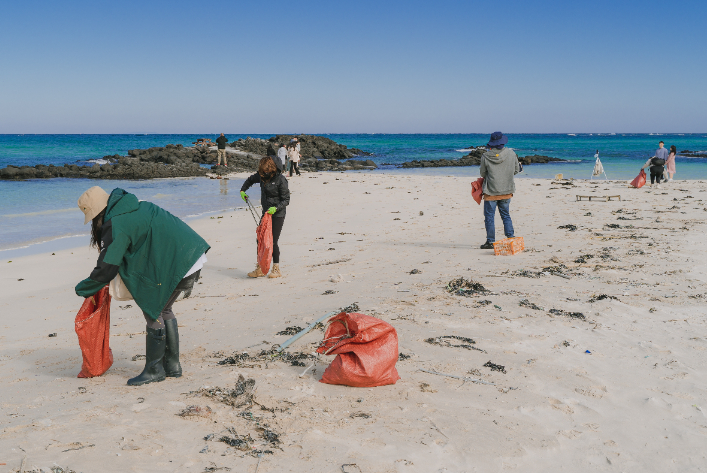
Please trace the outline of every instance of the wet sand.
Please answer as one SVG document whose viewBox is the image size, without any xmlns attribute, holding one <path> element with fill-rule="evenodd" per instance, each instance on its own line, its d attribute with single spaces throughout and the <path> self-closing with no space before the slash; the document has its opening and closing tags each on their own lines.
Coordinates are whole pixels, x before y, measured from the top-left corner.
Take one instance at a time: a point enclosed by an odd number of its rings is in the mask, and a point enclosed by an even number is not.
<svg viewBox="0 0 710 473">
<path fill-rule="evenodd" d="M 705 471 L 707 462 L 706 181 L 673 181 L 658 189 L 629 189 L 623 181 L 573 181 L 571 186 L 540 179 L 519 179 L 511 210 L 517 236 L 525 237 L 526 252 L 506 258 L 478 248 L 485 240 L 482 210 L 470 197 L 470 178 L 350 173 L 303 174 L 290 180 L 292 198 L 281 239 L 281 279 L 247 279 L 255 261 L 255 225 L 249 212 L 242 210 L 189 222 L 213 246 L 192 297 L 174 305 L 180 326 L 183 377 L 140 387 L 126 387 L 126 379 L 140 373 L 144 361 L 131 359 L 144 353 L 144 319 L 133 301 L 111 303 L 113 366 L 102 378 L 77 379 L 82 359 L 72 323 L 81 302 L 72 288 L 93 269 L 97 252 L 88 248 L 63 249 L 1 262 L 0 407 L 0 471 L 49 471 L 54 464 L 79 472 L 175 472 L 268 471 L 457 472 L 488 471 Z M 217 363 L 238 351 L 252 355 L 290 338 L 276 333 L 290 326 L 303 327 L 325 314 L 356 302 L 361 312 L 381 318 L 397 328 L 402 359 L 396 366 L 402 379 L 394 385 L 369 389 L 327 385 L 317 382 L 332 357 L 322 357 L 314 372 L 281 361 L 231 366 Z M 255 405 L 238 409 L 196 392 L 205 387 L 233 388 L 240 375 L 255 381 Z M 450 281 L 462 277 L 481 284 L 489 294 L 458 295 L 444 289 Z M 318 328 L 295 343 L 288 351 L 312 353 L 324 335 Z M 478 350 L 432 344 L 425 340 L 443 336 L 470 337 Z M 575 195 L 621 195 L 621 202 L 575 202 Z M 427 370 L 494 383 L 481 384 L 419 371 Z M 237 439 L 246 439 L 251 451 L 243 451 Z M 505 371 L 483 367 L 489 361 Z"/>
</svg>

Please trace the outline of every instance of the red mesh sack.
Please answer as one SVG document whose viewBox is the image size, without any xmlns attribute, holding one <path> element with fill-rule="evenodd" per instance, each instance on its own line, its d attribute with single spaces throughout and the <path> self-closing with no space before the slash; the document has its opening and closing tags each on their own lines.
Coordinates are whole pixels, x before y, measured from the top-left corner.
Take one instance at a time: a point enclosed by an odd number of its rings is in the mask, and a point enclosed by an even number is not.
<svg viewBox="0 0 710 473">
<path fill-rule="evenodd" d="M 347 313 L 343 312 L 329 320 L 329 324 L 318 352 L 324 354 L 334 354 L 338 355 L 326 369 L 320 382 L 328 384 L 346 385 L 356 387 L 373 387 L 394 384 L 400 378 L 395 366 L 399 355 L 397 333 L 393 326 L 377 318 L 357 313 Z"/>
<path fill-rule="evenodd" d="M 263 274 L 268 274 L 270 267 L 272 258 L 273 246 L 272 219 L 272 215 L 264 212 L 261 221 L 256 230 L 258 246 L 258 261 Z"/>
<path fill-rule="evenodd" d="M 113 362 L 113 356 L 109 344 L 110 314 L 110 298 L 108 285 L 94 295 L 95 303 L 91 297 L 85 299 L 75 319 L 75 330 L 78 337 L 80 347 L 82 352 L 83 362 L 81 371 L 77 377 L 84 378 L 99 376 L 106 372 L 111 366 Z"/>
<path fill-rule="evenodd" d="M 480 205 L 481 201 L 483 197 L 483 193 L 482 189 L 484 180 L 482 177 L 471 183 L 472 187 L 471 195 L 476 202 Z"/>
<path fill-rule="evenodd" d="M 636 188 L 640 188 L 644 186 L 646 182 L 646 174 L 644 170 L 641 170 L 641 171 L 637 177 L 632 181 L 631 181 L 630 185 Z"/>
</svg>

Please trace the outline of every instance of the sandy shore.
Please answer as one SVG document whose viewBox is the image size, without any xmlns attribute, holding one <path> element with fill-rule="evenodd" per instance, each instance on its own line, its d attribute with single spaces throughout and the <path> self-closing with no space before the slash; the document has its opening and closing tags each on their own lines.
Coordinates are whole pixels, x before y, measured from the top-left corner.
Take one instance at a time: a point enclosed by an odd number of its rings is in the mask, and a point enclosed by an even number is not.
<svg viewBox="0 0 710 473">
<path fill-rule="evenodd" d="M 24 257 L 2 264 L 0 359 L 0 471 L 48 472 L 54 464 L 79 472 L 256 472 L 327 472 L 620 471 L 629 472 L 706 471 L 707 410 L 706 237 L 706 181 L 674 181 L 657 190 L 627 188 L 625 182 L 577 181 L 570 187 L 538 179 L 519 179 L 511 208 L 517 236 L 524 236 L 527 252 L 502 258 L 477 247 L 486 240 L 481 209 L 470 197 L 470 178 L 406 176 L 352 173 L 305 174 L 290 180 L 292 197 L 281 241 L 283 279 L 246 279 L 255 262 L 254 221 L 244 210 L 190 222 L 213 246 L 193 296 L 174 305 L 180 326 L 183 377 L 136 388 L 126 386 L 126 379 L 139 373 L 144 363 L 131 357 L 144 353 L 144 319 L 133 301 L 112 303 L 113 367 L 101 378 L 77 379 L 82 359 L 72 323 L 81 302 L 72 287 L 91 272 L 96 250 L 82 248 Z M 383 318 L 397 329 L 401 353 L 410 357 L 396 364 L 402 379 L 392 386 L 364 389 L 318 383 L 330 356 L 301 378 L 304 367 L 277 362 L 246 367 L 219 365 L 219 361 L 239 350 L 253 354 L 289 338 L 275 334 L 289 326 L 301 326 L 356 301 L 363 313 Z M 240 374 L 256 381 L 256 403 L 247 413 L 195 392 L 204 386 L 233 388 Z M 457 296 L 444 290 L 449 280 L 470 278 L 492 292 L 472 297 Z M 472 338 L 479 350 L 433 345 L 424 340 L 450 335 Z M 260 459 L 218 439 L 249 434 L 251 448 L 273 451 Z M 293 345 L 291 351 L 311 353 L 324 334 L 316 329 Z M 575 195 L 621 195 L 622 202 L 575 202 Z M 420 369 L 485 380 L 490 386 L 424 373 Z M 205 416 L 177 416 L 190 405 L 200 406 Z M 279 443 L 267 444 L 263 428 L 278 434 Z M 505 367 L 505 372 L 483 367 L 488 361 Z M 576 224 L 576 232 L 557 228 Z M 602 294 L 614 297 L 589 302 Z"/>
</svg>

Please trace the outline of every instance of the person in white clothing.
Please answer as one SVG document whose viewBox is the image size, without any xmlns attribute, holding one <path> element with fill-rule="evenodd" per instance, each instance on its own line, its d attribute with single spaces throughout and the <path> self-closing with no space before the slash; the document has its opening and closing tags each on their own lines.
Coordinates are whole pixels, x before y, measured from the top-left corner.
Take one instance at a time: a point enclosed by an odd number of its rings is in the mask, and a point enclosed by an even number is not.
<svg viewBox="0 0 710 473">
<path fill-rule="evenodd" d="M 288 155 L 290 162 L 289 177 L 292 177 L 295 169 L 296 174 L 300 176 L 301 175 L 300 171 L 298 167 L 298 163 L 300 162 L 300 154 L 298 148 L 297 143 L 291 142 L 288 149 Z"/>
<path fill-rule="evenodd" d="M 277 153 L 277 154 L 281 161 L 282 165 L 283 172 L 285 173 L 288 168 L 287 164 L 288 162 L 288 154 L 286 146 L 284 143 L 282 143 Z"/>
</svg>

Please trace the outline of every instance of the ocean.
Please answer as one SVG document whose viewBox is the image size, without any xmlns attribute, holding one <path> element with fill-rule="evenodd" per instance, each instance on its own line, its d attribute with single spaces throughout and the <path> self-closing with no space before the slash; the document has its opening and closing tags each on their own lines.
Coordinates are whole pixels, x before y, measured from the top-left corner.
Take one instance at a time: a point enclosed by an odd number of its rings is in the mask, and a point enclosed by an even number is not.
<svg viewBox="0 0 710 473">
<path fill-rule="evenodd" d="M 117 186 L 137 195 L 139 199 L 152 201 L 181 218 L 189 218 L 240 207 L 244 204 L 238 194 L 243 180 L 213 180 L 202 178 L 184 178 L 135 181 L 111 181 L 57 178 L 22 181 L 0 181 L 0 257 L 17 254 L 20 248 L 27 252 L 47 241 L 70 237 L 86 239 L 88 228 L 83 226 L 83 218 L 76 206 L 76 199 L 88 188 L 97 184 L 109 192 Z M 655 150 L 659 141 L 663 140 L 668 148 L 674 144 L 679 152 L 683 150 L 707 152 L 707 134 L 577 134 L 508 134 L 508 145 L 521 156 L 536 154 L 565 159 L 572 162 L 526 165 L 520 178 L 551 178 L 558 173 L 578 179 L 589 179 L 595 162 L 594 153 L 598 150 L 608 178 L 614 180 L 631 180 Z M 0 168 L 8 165 L 91 164 L 106 155 L 126 155 L 129 149 L 179 144 L 190 147 L 197 138 L 208 137 L 216 138 L 217 134 L 90 135 L 0 135 Z M 406 161 L 460 158 L 468 153 L 467 147 L 483 145 L 488 141 L 489 134 L 322 134 L 339 143 L 373 153 L 372 158 L 381 168 L 374 172 L 436 175 L 462 175 L 479 176 L 477 167 L 402 169 L 396 166 Z M 707 179 L 707 157 L 676 157 L 677 179 Z M 274 135 L 225 134 L 230 141 L 245 137 L 266 138 Z M 258 189 L 252 187 L 251 193 L 258 197 Z"/>
</svg>

